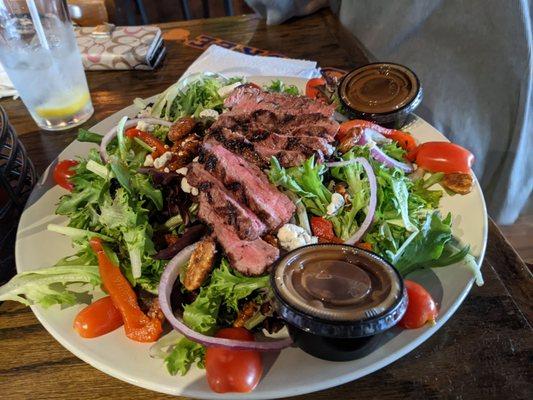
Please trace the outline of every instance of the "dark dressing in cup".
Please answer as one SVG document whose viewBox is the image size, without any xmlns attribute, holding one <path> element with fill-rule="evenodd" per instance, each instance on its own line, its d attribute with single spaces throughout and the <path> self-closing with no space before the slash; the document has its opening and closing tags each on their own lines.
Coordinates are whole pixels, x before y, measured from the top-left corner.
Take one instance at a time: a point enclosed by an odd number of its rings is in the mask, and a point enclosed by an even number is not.
<svg viewBox="0 0 533 400">
<path fill-rule="evenodd" d="M 407 118 L 418 106 L 422 100 L 423 92 L 418 78 L 414 72 L 402 65 L 391 63 L 372 63 L 353 70 L 346 74 L 339 85 L 338 92 L 339 98 L 350 118 L 370 120 L 380 125 L 390 128 L 400 128 L 405 122 Z"/>
<path fill-rule="evenodd" d="M 404 314 L 407 302 L 402 279 L 394 267 L 378 256 L 352 246 L 332 244 L 317 244 L 303 247 L 295 250 L 282 257 L 273 269 L 272 284 L 277 302 L 277 308 L 280 315 L 286 322 L 291 336 L 295 344 L 310 354 L 327 360 L 348 360 L 361 357 L 371 351 L 371 338 L 395 325 Z"/>
</svg>

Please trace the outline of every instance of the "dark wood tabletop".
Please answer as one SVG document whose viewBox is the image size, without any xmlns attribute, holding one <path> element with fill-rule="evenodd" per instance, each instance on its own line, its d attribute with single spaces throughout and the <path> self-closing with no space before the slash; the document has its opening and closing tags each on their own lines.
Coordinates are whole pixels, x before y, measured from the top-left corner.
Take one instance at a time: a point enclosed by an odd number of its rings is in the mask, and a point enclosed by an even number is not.
<svg viewBox="0 0 533 400">
<path fill-rule="evenodd" d="M 331 389 L 298 397 L 298 399 L 441 399 L 520 399 L 533 398 L 533 345 L 532 276 L 524 263 L 491 220 L 489 226 L 487 253 L 482 267 L 485 283 L 482 287 L 474 287 L 456 314 L 431 338 L 403 358 L 375 373 L 353 382 Z M 155 72 L 133 71 L 88 72 L 87 76 L 96 114 L 83 126 L 88 128 L 104 118 L 131 104 L 134 98 L 150 96 L 163 90 L 176 81 L 192 61 L 201 54 L 201 50 L 185 46 L 181 38 L 188 30 L 191 38 L 205 34 L 263 49 L 282 53 L 289 57 L 317 60 L 320 65 L 348 69 L 365 63 L 367 59 L 364 49 L 344 32 L 330 12 L 324 11 L 308 17 L 292 20 L 282 25 L 269 27 L 255 15 L 191 21 L 161 25 L 165 33 L 168 55 L 162 67 Z M 29 308 L 10 301 L 0 304 L 0 398 L 5 399 L 165 399 L 170 397 L 133 386 L 106 375 L 81 361 L 57 343 L 39 323 Z M 38 173 L 42 172 L 75 137 L 76 130 L 55 133 L 42 131 L 34 123 L 20 100 L 2 99 L 0 103 L 5 109 L 34 163 Z"/>
</svg>

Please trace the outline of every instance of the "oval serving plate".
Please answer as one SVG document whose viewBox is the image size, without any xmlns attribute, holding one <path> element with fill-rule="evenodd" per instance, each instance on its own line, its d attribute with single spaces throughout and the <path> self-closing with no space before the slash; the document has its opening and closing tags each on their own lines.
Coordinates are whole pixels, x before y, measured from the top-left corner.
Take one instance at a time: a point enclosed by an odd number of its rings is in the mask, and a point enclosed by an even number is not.
<svg viewBox="0 0 533 400">
<path fill-rule="evenodd" d="M 126 338 L 121 329 L 99 338 L 87 340 L 79 337 L 72 328 L 72 321 L 83 305 L 61 309 L 57 306 L 46 309 L 33 305 L 32 310 L 42 324 L 65 348 L 90 365 L 112 376 L 137 386 L 164 393 L 206 399 L 267 399 L 299 395 L 329 388 L 357 379 L 388 365 L 417 347 L 437 331 L 453 315 L 468 293 L 473 283 L 472 274 L 466 265 L 459 263 L 447 267 L 411 274 L 411 278 L 421 283 L 429 290 L 440 305 L 440 314 L 436 325 L 413 330 L 393 329 L 383 336 L 381 343 L 372 353 L 361 359 L 348 362 L 330 362 L 311 357 L 297 348 L 290 348 L 277 355 L 265 355 L 265 374 L 257 388 L 251 393 L 241 395 L 233 393 L 219 395 L 212 392 L 205 379 L 205 372 L 194 367 L 185 377 L 169 375 L 162 360 L 150 358 L 148 352 L 150 345 L 136 343 Z M 19 224 L 16 245 L 16 258 L 17 270 L 21 272 L 53 265 L 58 259 L 72 253 L 70 239 L 45 230 L 48 223 L 64 223 L 65 219 L 54 214 L 55 207 L 64 189 L 54 185 L 51 177 L 55 161 L 45 172 L 33 191 Z M 478 263 L 482 262 L 485 251 L 487 236 L 487 214 L 482 192 L 476 179 L 472 192 L 465 196 L 444 196 L 441 205 L 442 213 L 453 212 L 453 233 L 463 244 L 468 243 Z M 420 141 L 448 141 L 445 137 L 425 121 L 418 118 L 407 129 Z M 131 105 L 95 125 L 91 130 L 103 134 L 115 125 L 121 117 L 127 115 L 133 117 L 137 109 Z M 72 158 L 85 154 L 93 145 L 74 141 L 59 155 L 58 159 Z M 277 78 L 304 89 L 306 80 L 301 78 L 275 77 L 249 77 L 250 81 L 263 85 Z M 95 293 L 95 297 L 101 297 L 103 293 Z"/>
</svg>

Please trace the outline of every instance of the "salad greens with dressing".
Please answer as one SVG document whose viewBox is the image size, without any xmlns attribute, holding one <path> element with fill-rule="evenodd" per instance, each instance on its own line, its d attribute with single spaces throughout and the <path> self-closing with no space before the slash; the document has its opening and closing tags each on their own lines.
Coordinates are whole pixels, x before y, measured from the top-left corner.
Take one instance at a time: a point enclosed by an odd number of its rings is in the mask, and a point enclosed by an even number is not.
<svg viewBox="0 0 533 400">
<path fill-rule="evenodd" d="M 15 300 L 27 305 L 36 304 L 46 307 L 56 304 L 71 305 L 78 303 L 84 292 L 101 284 L 96 257 L 88 242 L 91 237 L 99 237 L 105 244 L 106 254 L 117 264 L 132 285 L 156 295 L 161 275 L 168 261 L 155 258 L 157 237 L 166 234 L 182 234 L 185 225 L 180 215 L 168 215 L 162 220 L 165 203 L 164 193 L 150 176 L 139 172 L 151 148 L 141 141 L 128 139 L 124 134 L 124 119 L 119 125 L 117 138 L 107 147 L 111 162 L 103 164 L 97 151 L 93 148 L 87 156 L 79 159 L 72 178 L 73 191 L 62 196 L 55 212 L 68 218 L 67 226 L 50 225 L 49 230 L 71 237 L 75 255 L 64 258 L 51 267 L 20 273 L 0 289 L 0 300 Z M 372 158 L 368 146 L 358 146 L 340 157 L 343 161 L 361 157 L 369 160 L 378 181 L 377 207 L 372 226 L 363 237 L 363 241 L 371 245 L 373 250 L 395 265 L 404 276 L 417 269 L 450 265 L 470 256 L 468 246 L 457 248 L 452 237 L 450 214 L 442 218 L 437 209 L 444 190 L 431 189 L 442 177 L 441 173 L 413 180 L 401 170 L 387 167 Z M 331 221 L 336 236 L 345 240 L 358 230 L 366 215 L 369 196 L 369 182 L 360 163 L 330 168 L 311 157 L 299 167 L 283 168 L 274 157 L 267 175 L 271 182 L 290 196 L 299 205 L 298 224 L 309 229 L 308 216 L 319 216 Z M 244 300 L 257 299 L 260 304 L 272 297 L 268 276 L 246 277 L 233 270 L 223 257 L 194 299 L 183 306 L 183 320 L 192 330 L 212 335 L 219 326 L 227 326 L 239 311 L 239 306 Z M 225 79 L 218 76 L 204 76 L 184 82 L 180 81 L 168 88 L 150 105 L 136 98 L 142 114 L 171 121 L 190 116 L 198 118 L 205 109 L 222 113 L 226 88 L 244 81 L 240 78 Z M 185 374 L 193 364 L 203 366 L 205 347 L 177 334 L 169 344 L 163 337 L 155 346 L 171 374 Z M 338 183 L 347 187 L 344 202 L 334 213 L 327 213 Z M 393 142 L 381 145 L 382 152 L 397 160 L 403 160 L 405 151 Z M 264 89 L 294 95 L 299 94 L 298 88 L 277 80 Z M 102 136 L 81 128 L 77 140 L 99 144 Z M 151 133 L 163 142 L 167 139 L 168 126 L 155 126 Z M 248 330 L 258 326 L 266 317 L 258 312 L 247 323 Z M 192 219 L 195 214 L 194 203 L 190 208 Z"/>
</svg>

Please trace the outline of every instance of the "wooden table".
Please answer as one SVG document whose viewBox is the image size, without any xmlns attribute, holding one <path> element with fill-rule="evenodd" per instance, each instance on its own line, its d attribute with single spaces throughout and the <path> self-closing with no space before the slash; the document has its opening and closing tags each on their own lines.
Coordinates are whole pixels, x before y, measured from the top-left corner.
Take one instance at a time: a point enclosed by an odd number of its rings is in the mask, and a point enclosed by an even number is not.
<svg viewBox="0 0 533 400">
<path fill-rule="evenodd" d="M 488 249 L 482 269 L 486 285 L 473 289 L 459 310 L 441 330 L 419 347 L 393 364 L 369 376 L 333 389 L 298 397 L 302 399 L 392 399 L 450 398 L 469 399 L 533 398 L 531 359 L 533 355 L 531 297 L 533 280 L 526 266 L 500 232 L 494 223 L 490 221 Z M 12 302 L 4 302 L 0 307 L 0 398 L 5 399 L 136 399 L 141 398 L 162 399 L 170 396 L 150 392 L 110 377 L 84 363 L 59 345 L 39 323 L 29 309 Z M 189 30 L 191 37 L 203 33 L 264 49 L 281 52 L 291 57 L 317 60 L 321 66 L 351 68 L 364 63 L 367 58 L 356 42 L 348 38 L 329 12 L 325 11 L 280 26 L 268 27 L 254 15 L 185 22 L 162 25 L 169 38 L 179 36 L 176 28 Z M 114 72 L 88 72 L 88 77 L 95 113 L 86 128 L 130 104 L 135 97 L 147 97 L 163 90 L 175 81 L 201 52 L 170 38 L 167 42 L 168 55 L 162 68 L 155 72 L 126 71 Z M 39 130 L 20 101 L 3 99 L 0 103 L 8 113 L 39 173 L 75 138 L 75 131 L 52 133 Z"/>
</svg>

